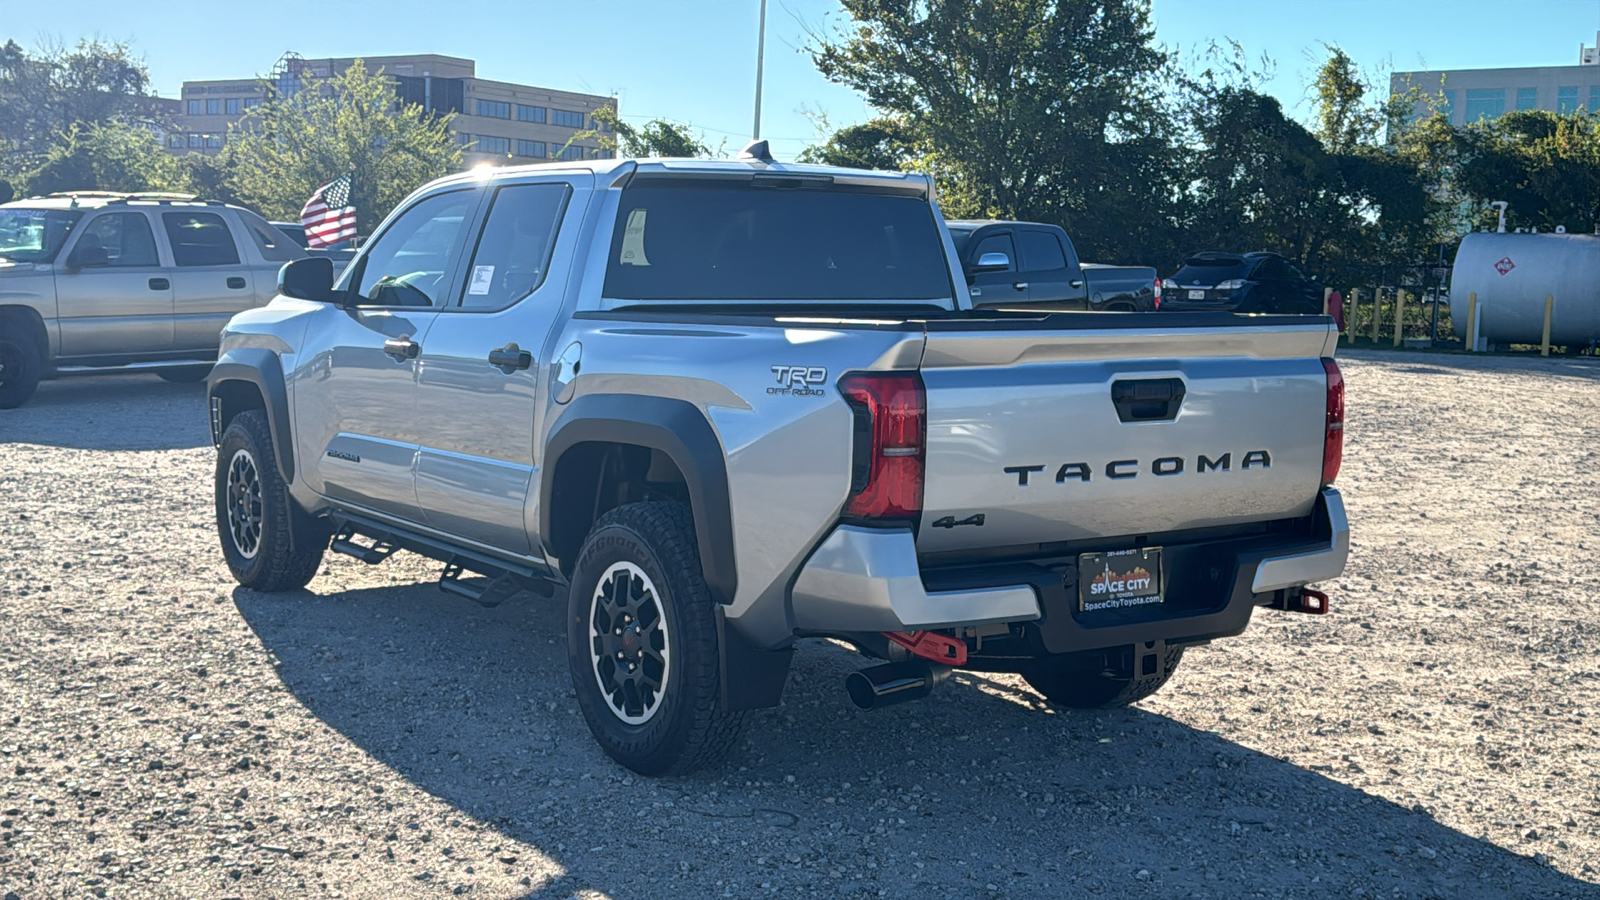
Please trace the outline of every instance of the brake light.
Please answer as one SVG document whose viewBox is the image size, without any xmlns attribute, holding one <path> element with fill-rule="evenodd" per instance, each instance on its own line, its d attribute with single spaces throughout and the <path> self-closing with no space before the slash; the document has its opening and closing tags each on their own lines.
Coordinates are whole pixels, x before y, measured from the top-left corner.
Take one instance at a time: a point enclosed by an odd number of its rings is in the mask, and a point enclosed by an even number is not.
<svg viewBox="0 0 1600 900">
<path fill-rule="evenodd" d="M 1334 359 L 1324 358 L 1322 362 L 1327 377 L 1326 408 L 1324 452 L 1321 482 L 1324 486 L 1331 485 L 1335 480 L 1341 468 L 1345 411 L 1345 390 L 1341 372 Z"/>
<path fill-rule="evenodd" d="M 862 519 L 915 519 L 922 511 L 925 453 L 926 401 L 921 377 L 915 373 L 856 373 L 840 380 L 839 389 L 855 413 L 854 461 L 851 496 L 845 508 L 845 516 Z"/>
<path fill-rule="evenodd" d="M 1155 308 L 1159 309 L 1162 297 L 1162 292 L 1163 288 L 1162 281 L 1158 275 L 1153 282 L 1153 295 Z"/>
</svg>

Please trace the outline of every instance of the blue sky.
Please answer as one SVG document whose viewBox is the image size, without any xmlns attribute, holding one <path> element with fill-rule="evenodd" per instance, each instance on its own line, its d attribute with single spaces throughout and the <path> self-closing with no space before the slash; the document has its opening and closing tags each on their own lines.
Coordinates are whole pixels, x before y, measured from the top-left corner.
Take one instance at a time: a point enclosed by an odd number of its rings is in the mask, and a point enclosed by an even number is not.
<svg viewBox="0 0 1600 900">
<path fill-rule="evenodd" d="M 251 4 L 184 0 L 0 0 L 0 39 L 13 38 L 26 45 L 91 36 L 128 41 L 147 59 L 158 92 L 175 97 L 183 80 L 261 75 L 287 49 L 309 57 L 433 52 L 476 59 L 480 77 L 618 96 L 623 117 L 637 122 L 656 116 L 693 124 L 715 144 L 725 138 L 731 150 L 743 145 L 752 125 L 758 0 L 386 0 L 287 0 Z M 1277 75 L 1266 87 L 1296 115 L 1305 116 L 1305 86 L 1327 42 L 1340 44 L 1366 70 L 1575 64 L 1580 43 L 1593 43 L 1600 26 L 1600 0 L 1153 0 L 1158 42 L 1183 51 L 1231 37 L 1255 57 L 1265 53 L 1275 61 Z M 873 113 L 856 94 L 821 77 L 803 51 L 811 34 L 837 27 L 844 19 L 836 0 L 769 0 L 763 130 L 781 159 L 816 141 L 816 130 L 802 109 L 821 110 L 835 127 L 868 119 Z"/>
</svg>

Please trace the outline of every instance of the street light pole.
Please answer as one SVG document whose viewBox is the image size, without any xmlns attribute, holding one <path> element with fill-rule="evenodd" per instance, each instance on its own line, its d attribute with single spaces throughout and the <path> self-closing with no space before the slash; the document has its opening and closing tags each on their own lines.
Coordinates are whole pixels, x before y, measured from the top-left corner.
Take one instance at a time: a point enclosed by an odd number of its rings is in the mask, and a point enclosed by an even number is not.
<svg viewBox="0 0 1600 900">
<path fill-rule="evenodd" d="M 755 104 L 752 140 L 759 140 L 761 125 L 762 84 L 764 61 L 764 40 L 767 0 L 760 0 L 760 15 L 758 35 L 758 55 L 755 88 Z"/>
</svg>

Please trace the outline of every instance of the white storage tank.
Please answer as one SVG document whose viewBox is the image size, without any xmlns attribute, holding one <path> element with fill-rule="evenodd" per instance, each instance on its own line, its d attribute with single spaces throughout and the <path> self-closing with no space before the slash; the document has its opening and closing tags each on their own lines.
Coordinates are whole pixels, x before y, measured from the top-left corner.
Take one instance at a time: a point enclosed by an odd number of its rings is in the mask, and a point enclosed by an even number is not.
<svg viewBox="0 0 1600 900">
<path fill-rule="evenodd" d="M 1555 345 L 1587 345 L 1600 338 L 1600 236 L 1572 234 L 1479 233 L 1466 234 L 1458 250 L 1452 272 L 1450 303 L 1453 331 L 1464 340 L 1468 319 L 1469 295 L 1475 292 L 1478 299 L 1479 335 L 1491 342 L 1533 344 L 1541 343 L 1546 295 L 1554 296 L 1550 341 Z"/>
</svg>

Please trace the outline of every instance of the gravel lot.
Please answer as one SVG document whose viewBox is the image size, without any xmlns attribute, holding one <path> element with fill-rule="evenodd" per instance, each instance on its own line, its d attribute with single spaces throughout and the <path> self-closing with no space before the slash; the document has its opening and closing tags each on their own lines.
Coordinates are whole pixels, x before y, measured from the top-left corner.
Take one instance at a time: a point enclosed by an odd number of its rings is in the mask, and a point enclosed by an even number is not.
<svg viewBox="0 0 1600 900">
<path fill-rule="evenodd" d="M 597 750 L 571 701 L 557 605 L 524 596 L 489 611 L 436 590 L 437 565 L 403 553 L 380 568 L 333 556 L 308 592 L 270 597 L 234 587 L 215 547 L 203 389 L 132 376 L 47 382 L 29 407 L 0 414 L 0 897 L 108 896 L 885 897 L 1600 897 L 1600 664 L 1597 660 L 1600 367 L 1583 362 L 1417 355 L 1347 358 L 1351 416 L 1342 484 L 1356 530 L 1355 553 L 1326 618 L 1262 612 L 1244 637 L 1191 652 L 1172 685 L 1136 709 L 1100 714 L 1052 712 L 1016 678 L 959 675 L 927 702 L 859 714 L 841 687 L 856 658 L 829 644 L 808 643 L 797 656 L 785 706 L 760 716 L 741 755 L 722 771 L 664 782 L 631 777 Z"/>
</svg>

